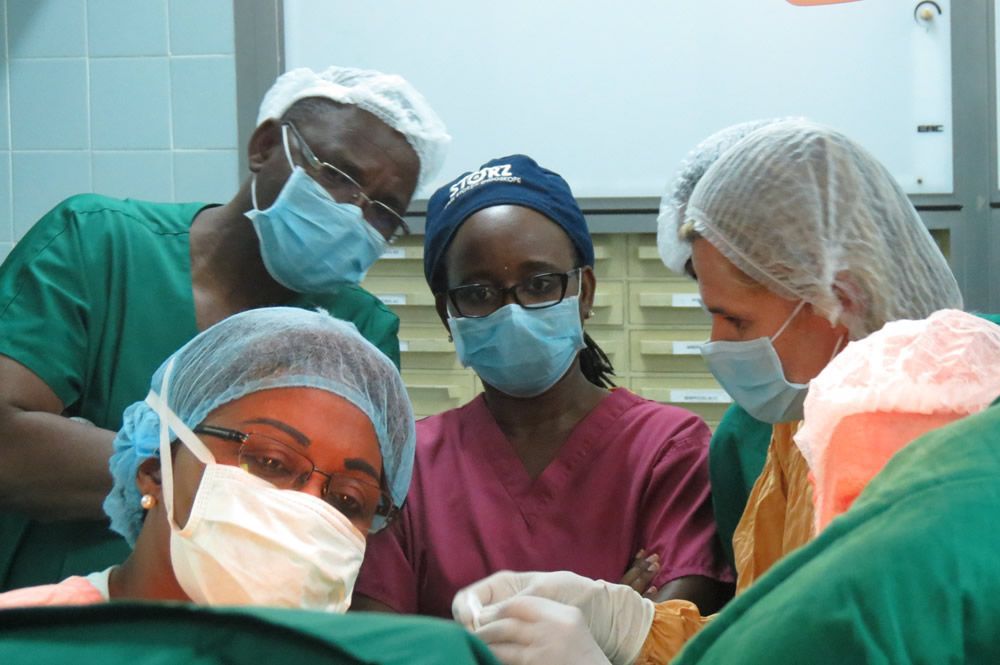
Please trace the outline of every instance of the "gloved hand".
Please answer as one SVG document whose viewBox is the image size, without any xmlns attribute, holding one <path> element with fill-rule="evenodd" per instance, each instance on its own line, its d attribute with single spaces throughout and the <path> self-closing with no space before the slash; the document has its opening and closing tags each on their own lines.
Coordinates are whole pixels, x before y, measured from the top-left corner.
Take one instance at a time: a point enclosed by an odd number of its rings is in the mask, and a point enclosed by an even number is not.
<svg viewBox="0 0 1000 665">
<path fill-rule="evenodd" d="M 488 617 L 483 617 L 483 625 L 474 633 L 487 644 L 498 660 L 507 665 L 608 665 L 609 661 L 595 642 L 581 612 L 576 608 L 543 598 L 528 596 L 519 596 L 492 607 Z"/>
<path fill-rule="evenodd" d="M 479 624 L 486 625 L 498 610 L 496 606 L 514 597 L 533 596 L 556 601 L 579 609 L 594 639 L 613 665 L 631 665 L 637 657 L 650 629 L 654 612 L 653 602 L 641 596 L 630 587 L 593 580 L 565 571 L 545 573 L 516 573 L 503 570 L 458 592 L 451 607 L 456 620 L 473 629 Z"/>
</svg>

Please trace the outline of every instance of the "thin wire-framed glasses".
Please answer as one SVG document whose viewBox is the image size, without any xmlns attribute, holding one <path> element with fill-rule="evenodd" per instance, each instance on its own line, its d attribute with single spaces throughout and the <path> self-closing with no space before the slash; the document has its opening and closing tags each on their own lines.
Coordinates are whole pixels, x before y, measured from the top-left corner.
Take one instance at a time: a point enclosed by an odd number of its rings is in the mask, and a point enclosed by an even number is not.
<svg viewBox="0 0 1000 665">
<path fill-rule="evenodd" d="M 575 274 L 578 280 L 582 268 L 576 268 L 564 273 L 556 272 L 537 274 L 509 287 L 499 287 L 487 284 L 476 284 L 464 285 L 447 290 L 447 295 L 455 311 L 460 317 L 473 318 L 480 318 L 488 316 L 504 305 L 508 293 L 512 294 L 514 301 L 520 306 L 526 309 L 542 309 L 557 305 L 564 299 L 570 277 Z"/>
<path fill-rule="evenodd" d="M 354 204 L 361 208 L 364 219 L 391 243 L 400 237 L 410 235 L 410 229 L 401 215 L 386 204 L 368 197 L 364 192 L 360 184 L 349 175 L 330 163 L 320 160 L 305 141 L 293 123 L 287 121 L 283 124 L 290 129 L 299 145 L 301 152 L 311 169 L 320 175 L 320 183 L 338 202 Z"/>
<path fill-rule="evenodd" d="M 387 490 L 376 482 L 337 472 L 330 473 L 317 468 L 311 459 L 288 444 L 261 433 L 242 431 L 210 425 L 202 425 L 192 430 L 197 434 L 208 435 L 239 444 L 238 464 L 243 470 L 267 481 L 279 489 L 300 490 L 314 473 L 324 476 L 325 480 L 321 493 L 324 500 L 354 522 L 369 526 L 377 515 L 384 516 L 386 524 L 396 517 L 398 510 Z"/>
</svg>

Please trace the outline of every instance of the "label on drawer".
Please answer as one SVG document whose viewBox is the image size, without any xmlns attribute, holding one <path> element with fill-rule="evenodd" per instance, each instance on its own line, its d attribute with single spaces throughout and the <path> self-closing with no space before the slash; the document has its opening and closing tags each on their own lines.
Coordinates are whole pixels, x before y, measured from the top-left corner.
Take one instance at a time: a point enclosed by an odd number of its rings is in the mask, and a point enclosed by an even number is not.
<svg viewBox="0 0 1000 665">
<path fill-rule="evenodd" d="M 675 355 L 700 355 L 701 351 L 700 350 L 704 342 L 702 341 L 674 341 L 672 347 L 672 353 Z"/>
<path fill-rule="evenodd" d="M 673 294 L 672 299 L 672 307 L 677 308 L 702 308 L 702 302 L 699 294 L 695 294 Z"/>
<path fill-rule="evenodd" d="M 405 306 L 407 303 L 407 298 L 406 294 L 380 294 L 377 296 L 383 304 L 391 306 L 395 305 L 398 306 Z"/>
<path fill-rule="evenodd" d="M 409 350 L 409 341 L 405 340 L 399 340 L 399 348 L 400 352 L 408 352 Z"/>
<path fill-rule="evenodd" d="M 384 259 L 406 259 L 406 252 L 405 248 L 401 247 L 389 247 L 382 253 L 381 258 Z"/>
<path fill-rule="evenodd" d="M 724 390 L 718 389 L 670 389 L 670 402 L 675 403 L 703 403 L 724 404 L 731 403 L 732 399 Z"/>
</svg>

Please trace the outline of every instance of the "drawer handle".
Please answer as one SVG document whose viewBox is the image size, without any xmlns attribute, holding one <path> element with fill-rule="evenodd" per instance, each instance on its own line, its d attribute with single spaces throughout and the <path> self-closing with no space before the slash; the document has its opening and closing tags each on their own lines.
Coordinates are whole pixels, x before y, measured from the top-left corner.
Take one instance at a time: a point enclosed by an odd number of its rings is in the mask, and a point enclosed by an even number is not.
<svg viewBox="0 0 1000 665">
<path fill-rule="evenodd" d="M 640 246 L 638 249 L 638 258 L 641 260 L 660 260 L 660 256 L 656 247 L 644 246 Z"/>
<path fill-rule="evenodd" d="M 423 247 L 390 247 L 383 252 L 380 258 L 388 260 L 419 260 L 423 258 Z"/>
<path fill-rule="evenodd" d="M 459 399 L 462 394 L 460 387 L 452 385 L 422 384 L 408 384 L 407 387 L 410 391 L 419 392 L 440 393 L 444 393 L 447 399 L 454 401 Z"/>
<path fill-rule="evenodd" d="M 679 389 L 647 388 L 639 391 L 643 397 L 657 401 L 678 404 L 727 404 L 732 403 L 732 399 L 724 390 L 716 389 L 683 388 Z"/>
<path fill-rule="evenodd" d="M 640 307 L 649 308 L 671 308 L 702 309 L 702 303 L 699 295 L 692 293 L 647 293 L 639 293 L 639 303 Z"/>
<path fill-rule="evenodd" d="M 607 259 L 610 255 L 610 254 L 607 248 L 603 246 L 598 245 L 594 247 L 594 254 L 595 260 L 600 260 Z"/>
<path fill-rule="evenodd" d="M 672 341 L 650 340 L 643 340 L 640 344 L 640 353 L 643 355 L 672 355 L 697 356 L 701 354 L 700 348 L 704 342 L 702 341 Z"/>
<path fill-rule="evenodd" d="M 375 293 L 376 297 L 384 304 L 388 306 L 427 306 L 434 305 L 434 300 L 432 295 L 405 293 L 400 293 Z"/>
<path fill-rule="evenodd" d="M 454 348 L 453 344 L 445 340 L 429 339 L 412 339 L 408 340 L 400 339 L 400 348 L 401 352 L 419 353 L 454 353 Z"/>
</svg>

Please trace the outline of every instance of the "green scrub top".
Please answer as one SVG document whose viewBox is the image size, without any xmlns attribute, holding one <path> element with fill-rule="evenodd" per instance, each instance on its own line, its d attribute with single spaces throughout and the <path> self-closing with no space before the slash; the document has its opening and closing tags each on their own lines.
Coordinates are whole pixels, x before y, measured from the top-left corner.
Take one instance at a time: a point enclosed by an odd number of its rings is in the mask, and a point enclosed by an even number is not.
<svg viewBox="0 0 1000 665">
<path fill-rule="evenodd" d="M 709 470 L 713 510 L 716 521 L 716 529 L 723 551 L 734 568 L 733 535 L 745 509 L 750 493 L 764 466 L 772 435 L 772 425 L 755 419 L 735 403 L 728 408 L 710 440 L 709 457 Z"/>
<path fill-rule="evenodd" d="M 453 621 L 375 613 L 336 614 L 263 608 L 208 608 L 177 604 L 108 603 L 94 606 L 38 608 L 0 611 L 0 661 L 6 665 L 34 665 L 38 663 L 100 663 L 104 665 L 257 665 L 261 663 L 293 663 L 349 665 L 496 665 L 496 661 L 485 645 Z"/>
<path fill-rule="evenodd" d="M 817 539 L 779 563 L 733 602 L 686 647 L 676 664 L 800 663 L 1000 663 L 1000 577 L 997 573 L 1000 532 L 995 523 L 1000 512 L 1000 406 L 993 407 L 921 437 L 896 454 L 845 514 L 833 520 Z"/>
<path fill-rule="evenodd" d="M 0 354 L 11 357 L 41 378 L 63 402 L 66 416 L 78 416 L 106 429 L 119 430 L 124 409 L 147 394 L 152 373 L 169 355 L 197 334 L 191 274 L 189 232 L 194 216 L 208 205 L 201 203 L 155 203 L 82 194 L 66 200 L 38 221 L 14 248 L 0 269 Z M 124 560 L 129 551 L 123 540 L 108 530 L 106 522 L 61 522 L 42 524 L 11 514 L 0 514 L 0 590 L 60 581 L 71 574 L 87 574 Z M 297 297 L 292 306 L 327 309 L 333 316 L 353 322 L 362 334 L 399 365 L 398 318 L 373 295 L 354 285 L 345 285 L 329 295 Z"/>
</svg>

